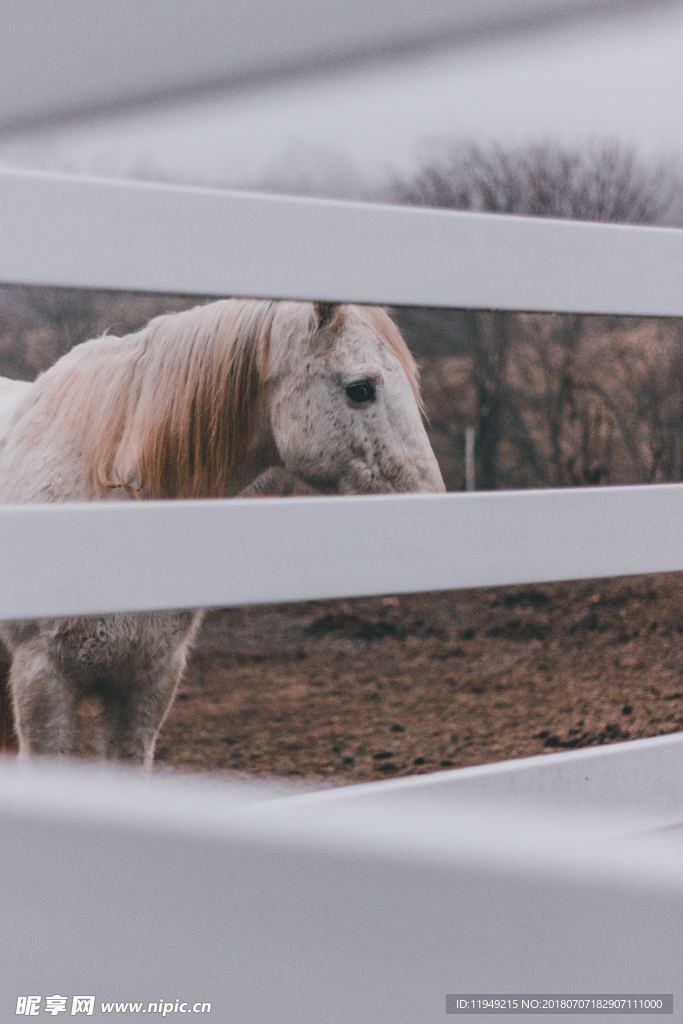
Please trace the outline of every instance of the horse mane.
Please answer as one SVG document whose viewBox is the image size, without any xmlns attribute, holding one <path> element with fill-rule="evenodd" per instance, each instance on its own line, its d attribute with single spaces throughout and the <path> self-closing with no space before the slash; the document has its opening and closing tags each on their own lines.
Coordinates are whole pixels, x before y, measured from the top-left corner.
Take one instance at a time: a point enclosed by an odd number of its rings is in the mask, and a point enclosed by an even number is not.
<svg viewBox="0 0 683 1024">
<path fill-rule="evenodd" d="M 100 496 L 120 488 L 132 496 L 150 498 L 224 496 L 242 455 L 253 436 L 260 411 L 261 383 L 267 365 L 270 334 L 276 302 L 222 300 L 182 312 L 158 316 L 136 333 L 120 338 L 104 336 L 78 346 L 37 381 L 47 400 L 47 415 L 55 427 L 63 427 L 87 462 L 92 486 Z"/>
<path fill-rule="evenodd" d="M 417 367 L 397 327 L 385 311 L 377 307 L 336 306 L 324 313 L 311 304 L 232 299 L 216 301 L 181 312 L 158 316 L 138 332 L 119 338 L 106 335 L 77 346 L 39 379 L 35 388 L 51 430 L 63 430 L 86 465 L 92 492 L 101 498 L 115 491 L 142 498 L 186 498 L 226 496 L 259 425 L 273 329 L 285 336 L 318 330 L 341 331 L 350 310 L 392 350 L 401 363 L 418 402 L 420 398 Z"/>
</svg>

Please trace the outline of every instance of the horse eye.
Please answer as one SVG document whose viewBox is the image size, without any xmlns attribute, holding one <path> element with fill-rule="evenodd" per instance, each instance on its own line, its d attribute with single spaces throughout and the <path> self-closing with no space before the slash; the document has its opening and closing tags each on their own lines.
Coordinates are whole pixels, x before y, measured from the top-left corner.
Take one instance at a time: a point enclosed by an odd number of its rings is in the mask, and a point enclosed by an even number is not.
<svg viewBox="0 0 683 1024">
<path fill-rule="evenodd" d="M 374 401 L 376 397 L 376 386 L 374 381 L 368 379 L 352 383 L 346 386 L 345 390 L 347 395 L 354 403 L 361 404 Z"/>
</svg>

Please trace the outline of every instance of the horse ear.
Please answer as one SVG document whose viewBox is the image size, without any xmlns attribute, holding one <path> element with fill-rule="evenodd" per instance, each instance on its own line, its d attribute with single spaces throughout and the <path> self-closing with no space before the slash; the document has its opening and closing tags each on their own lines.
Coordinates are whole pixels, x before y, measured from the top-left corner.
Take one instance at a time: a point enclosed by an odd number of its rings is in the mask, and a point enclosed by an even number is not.
<svg viewBox="0 0 683 1024">
<path fill-rule="evenodd" d="M 328 303 L 314 303 L 314 307 L 318 320 L 318 330 L 319 330 L 327 326 L 333 318 L 335 313 L 338 308 L 338 304 Z"/>
</svg>

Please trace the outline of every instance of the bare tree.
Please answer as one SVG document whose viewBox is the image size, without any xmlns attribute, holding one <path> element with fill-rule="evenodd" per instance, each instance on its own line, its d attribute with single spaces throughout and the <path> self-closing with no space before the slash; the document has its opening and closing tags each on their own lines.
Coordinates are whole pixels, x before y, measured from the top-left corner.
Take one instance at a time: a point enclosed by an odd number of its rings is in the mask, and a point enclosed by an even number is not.
<svg viewBox="0 0 683 1024">
<path fill-rule="evenodd" d="M 395 179 L 389 187 L 394 200 L 414 205 L 477 211 L 635 224 L 673 224 L 678 216 L 677 201 L 680 185 L 677 169 L 666 162 L 651 165 L 639 159 L 633 150 L 615 142 L 576 148 L 549 143 L 510 147 L 500 145 L 451 147 L 432 159 L 407 180 Z"/>
<path fill-rule="evenodd" d="M 518 482 L 507 478 L 503 461 L 523 457 L 536 483 L 556 485 L 605 479 L 609 469 L 604 463 L 613 441 L 613 424 L 606 412 L 595 409 L 579 393 L 584 384 L 577 379 L 589 320 L 584 316 L 536 317 L 502 311 L 467 311 L 461 314 L 462 336 L 470 361 L 475 403 L 474 423 L 477 435 L 477 481 L 485 489 Z M 389 194 L 398 202 L 444 208 L 609 222 L 661 224 L 674 223 L 680 183 L 675 168 L 664 164 L 651 166 L 637 158 L 633 151 L 615 143 L 576 149 L 550 144 L 506 148 L 500 145 L 452 147 L 427 163 L 408 179 L 392 181 Z M 528 377 L 512 365 L 520 360 L 533 368 L 540 394 L 535 395 L 537 425 L 531 430 L 524 403 L 529 403 Z M 585 454 L 582 458 L 567 452 L 568 444 L 576 444 L 580 433 Z M 591 318 L 591 331 L 607 329 L 609 318 Z M 510 445 L 517 446 L 517 453 L 510 454 Z M 603 451 L 596 465 L 598 447 Z"/>
<path fill-rule="evenodd" d="M 158 313 L 183 310 L 204 300 L 200 297 L 164 296 L 64 288 L 15 286 L 0 286 L 0 375 L 28 379 L 43 371 L 75 345 L 104 333 L 124 334 L 138 329 Z"/>
</svg>

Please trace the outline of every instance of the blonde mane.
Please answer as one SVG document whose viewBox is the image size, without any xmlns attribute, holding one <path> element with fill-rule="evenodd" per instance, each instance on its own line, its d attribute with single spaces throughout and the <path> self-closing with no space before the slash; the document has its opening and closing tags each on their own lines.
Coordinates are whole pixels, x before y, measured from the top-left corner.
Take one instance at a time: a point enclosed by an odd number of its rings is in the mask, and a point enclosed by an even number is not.
<svg viewBox="0 0 683 1024">
<path fill-rule="evenodd" d="M 100 498 L 121 489 L 132 497 L 155 498 L 225 497 L 254 438 L 262 412 L 263 384 L 267 375 L 274 321 L 281 302 L 230 299 L 155 318 L 139 332 L 120 338 L 104 336 L 76 347 L 37 381 L 37 396 L 53 429 L 62 429 L 87 463 L 91 491 Z M 385 311 L 377 307 L 332 306 L 328 320 L 320 325 L 340 333 L 350 308 L 392 350 L 400 362 L 419 403 L 418 369 L 396 326 Z M 319 323 L 311 303 L 287 303 L 289 329 L 313 334 Z"/>
<path fill-rule="evenodd" d="M 88 461 L 92 486 L 101 496 L 120 487 L 133 496 L 149 498 L 223 496 L 241 455 L 251 440 L 259 415 L 261 381 L 267 365 L 270 334 L 276 303 L 226 300 L 155 318 L 138 333 L 119 338 L 105 336 L 76 347 L 37 383 L 45 388 L 48 416 L 55 425 L 63 426 Z"/>
</svg>

